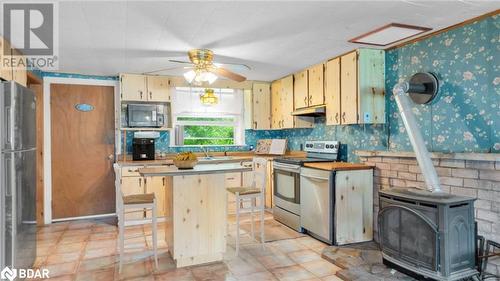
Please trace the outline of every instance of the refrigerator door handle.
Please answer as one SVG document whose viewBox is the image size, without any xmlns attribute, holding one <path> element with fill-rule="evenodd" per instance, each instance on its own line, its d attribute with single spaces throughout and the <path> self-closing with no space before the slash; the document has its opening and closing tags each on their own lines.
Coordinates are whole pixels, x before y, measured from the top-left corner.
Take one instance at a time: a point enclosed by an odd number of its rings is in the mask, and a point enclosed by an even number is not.
<svg viewBox="0 0 500 281">
<path fill-rule="evenodd" d="M 13 160 L 12 156 L 10 156 L 5 158 L 5 172 L 6 170 L 5 181 L 6 185 L 5 190 L 5 196 L 7 197 L 11 197 L 12 195 L 12 166 Z"/>
<path fill-rule="evenodd" d="M 12 144 L 12 140 L 11 140 L 13 133 L 11 132 L 12 128 L 11 123 L 12 119 L 11 118 L 11 106 L 6 106 L 5 109 L 5 119 L 6 125 L 5 123 L 6 135 L 5 144 L 13 145 Z"/>
</svg>

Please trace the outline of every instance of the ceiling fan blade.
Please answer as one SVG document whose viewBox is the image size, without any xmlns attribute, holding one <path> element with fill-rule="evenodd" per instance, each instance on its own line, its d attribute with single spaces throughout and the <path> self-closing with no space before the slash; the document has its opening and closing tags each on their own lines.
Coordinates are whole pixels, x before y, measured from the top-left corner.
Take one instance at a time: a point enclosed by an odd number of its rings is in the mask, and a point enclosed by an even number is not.
<svg viewBox="0 0 500 281">
<path fill-rule="evenodd" d="M 145 74 L 150 74 L 160 72 L 173 70 L 180 69 L 190 69 L 193 67 L 185 66 L 178 66 L 176 67 L 166 68 L 150 71 L 142 73 Z"/>
<path fill-rule="evenodd" d="M 242 82 L 246 80 L 246 77 L 243 76 L 230 71 L 224 68 L 218 67 L 213 67 L 209 69 L 211 72 L 216 74 L 219 76 L 233 80 L 238 82 Z"/>
<path fill-rule="evenodd" d="M 244 64 L 234 63 L 225 63 L 213 62 L 214 65 L 218 67 L 222 67 L 226 66 L 233 69 L 241 69 L 242 71 L 251 70 L 251 69 L 248 65 Z"/>
<path fill-rule="evenodd" d="M 169 60 L 169 62 L 178 63 L 186 64 L 190 64 L 193 65 L 193 63 L 189 61 L 174 60 Z"/>
</svg>

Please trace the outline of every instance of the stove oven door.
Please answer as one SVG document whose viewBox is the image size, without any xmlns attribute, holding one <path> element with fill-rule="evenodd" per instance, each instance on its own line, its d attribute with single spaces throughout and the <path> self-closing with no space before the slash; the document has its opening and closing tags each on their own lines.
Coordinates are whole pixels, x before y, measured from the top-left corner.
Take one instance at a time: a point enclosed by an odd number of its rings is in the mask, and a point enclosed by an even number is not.
<svg viewBox="0 0 500 281">
<path fill-rule="evenodd" d="M 300 214 L 300 166 L 289 165 L 285 164 L 274 163 L 274 187 L 275 205 L 276 205 L 283 209 L 298 215 Z"/>
</svg>

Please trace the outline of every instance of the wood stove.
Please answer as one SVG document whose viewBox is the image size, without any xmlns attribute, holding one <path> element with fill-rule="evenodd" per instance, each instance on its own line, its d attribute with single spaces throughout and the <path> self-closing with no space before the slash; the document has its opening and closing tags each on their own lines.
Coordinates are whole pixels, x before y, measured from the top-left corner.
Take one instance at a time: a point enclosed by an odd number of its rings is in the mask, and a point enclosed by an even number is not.
<svg viewBox="0 0 500 281">
<path fill-rule="evenodd" d="M 378 217 L 379 240 L 383 255 L 384 263 L 389 266 L 418 277 L 423 277 L 446 281 L 467 278 L 479 273 L 475 270 L 475 245 L 474 198 L 464 197 L 441 193 L 431 193 L 426 191 L 412 190 L 385 190 L 379 192 L 380 211 Z"/>
</svg>

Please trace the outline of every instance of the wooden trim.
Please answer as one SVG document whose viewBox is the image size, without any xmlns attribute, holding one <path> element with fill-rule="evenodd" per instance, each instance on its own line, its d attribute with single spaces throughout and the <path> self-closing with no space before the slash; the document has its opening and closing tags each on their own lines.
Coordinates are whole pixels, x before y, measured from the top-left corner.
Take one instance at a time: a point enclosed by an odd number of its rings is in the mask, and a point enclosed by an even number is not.
<svg viewBox="0 0 500 281">
<path fill-rule="evenodd" d="M 500 154 L 494 153 L 467 153 L 469 152 L 461 153 L 452 153 L 434 152 L 430 152 L 430 157 L 434 159 L 448 159 L 463 160 L 486 161 L 500 161 Z M 412 158 L 416 158 L 415 153 L 410 151 L 392 151 L 370 150 L 357 150 L 353 153 L 360 157 L 389 157 Z"/>
<path fill-rule="evenodd" d="M 373 30 L 351 39 L 347 41 L 351 43 L 352 43 L 368 45 L 377 46 L 387 46 L 395 43 L 418 35 L 431 30 L 433 29 L 431 28 L 404 24 L 396 23 L 390 23 L 388 24 L 383 26 L 375 29 Z M 389 28 L 391 27 L 396 27 L 409 29 L 416 30 L 420 30 L 420 32 L 413 35 L 402 38 L 391 42 L 386 44 L 380 44 L 368 43 L 360 41 L 360 39 Z"/>
<path fill-rule="evenodd" d="M 461 22 L 441 29 L 428 33 L 424 35 L 398 44 L 393 46 L 391 46 L 385 49 L 386 51 L 402 47 L 406 45 L 412 44 L 416 42 L 421 41 L 426 39 L 451 30 L 470 24 L 474 22 L 478 21 L 500 14 L 500 9 L 498 9 L 493 11 Z"/>
<path fill-rule="evenodd" d="M 27 83 L 28 85 L 35 84 L 39 84 L 41 85 L 43 83 L 42 78 L 36 75 L 32 72 L 31 71 L 27 71 Z"/>
</svg>

